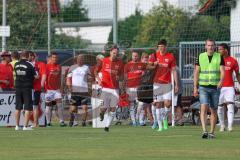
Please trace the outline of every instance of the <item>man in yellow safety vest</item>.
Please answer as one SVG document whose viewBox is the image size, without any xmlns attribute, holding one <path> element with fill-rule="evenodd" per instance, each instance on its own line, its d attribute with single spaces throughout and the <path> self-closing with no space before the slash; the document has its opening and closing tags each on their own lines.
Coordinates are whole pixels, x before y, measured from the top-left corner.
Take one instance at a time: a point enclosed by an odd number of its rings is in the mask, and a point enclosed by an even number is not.
<svg viewBox="0 0 240 160">
<path fill-rule="evenodd" d="M 216 124 L 217 118 L 217 110 L 219 101 L 220 89 L 221 89 L 224 77 L 224 59 L 219 53 L 215 52 L 215 41 L 208 39 L 205 43 L 206 52 L 200 54 L 198 58 L 196 59 L 194 75 L 194 95 L 196 98 L 199 94 L 199 99 L 201 104 L 200 113 L 200 117 L 202 125 L 203 132 L 202 137 L 204 139 L 210 138 L 215 138 L 214 132 Z M 210 122 L 211 128 L 209 134 L 206 128 L 206 125 L 207 113 L 209 107 L 211 112 Z"/>
</svg>

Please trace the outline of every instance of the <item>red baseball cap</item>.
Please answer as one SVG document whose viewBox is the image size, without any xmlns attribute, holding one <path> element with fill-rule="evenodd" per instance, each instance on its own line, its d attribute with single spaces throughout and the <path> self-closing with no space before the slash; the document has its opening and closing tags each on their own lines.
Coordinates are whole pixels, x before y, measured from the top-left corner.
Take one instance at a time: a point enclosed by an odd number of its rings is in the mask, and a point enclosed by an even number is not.
<svg viewBox="0 0 240 160">
<path fill-rule="evenodd" d="M 6 51 L 2 52 L 1 53 L 1 57 L 7 56 L 11 56 L 10 52 Z"/>
</svg>

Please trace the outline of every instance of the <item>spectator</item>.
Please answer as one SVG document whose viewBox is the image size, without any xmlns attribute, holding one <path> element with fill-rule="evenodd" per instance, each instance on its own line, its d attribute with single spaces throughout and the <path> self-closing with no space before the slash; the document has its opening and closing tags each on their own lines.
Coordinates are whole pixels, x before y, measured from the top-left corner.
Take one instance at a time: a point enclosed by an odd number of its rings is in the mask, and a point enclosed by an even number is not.
<svg viewBox="0 0 240 160">
<path fill-rule="evenodd" d="M 19 61 L 19 55 L 18 51 L 13 51 L 11 54 L 11 56 L 12 60 L 10 64 L 12 65 L 12 69 L 13 67 L 14 69 L 15 63 Z M 14 82 L 16 78 L 16 77 L 15 73 L 13 70 Z"/>
<path fill-rule="evenodd" d="M 199 97 L 201 105 L 200 112 L 200 117 L 203 131 L 202 136 L 203 139 L 210 138 L 215 138 L 215 134 L 214 134 L 217 118 L 217 111 L 219 100 L 220 90 L 223 84 L 224 76 L 224 59 L 219 53 L 215 52 L 215 41 L 210 39 L 208 39 L 205 43 L 206 52 L 201 53 L 197 59 L 196 59 L 194 75 L 194 96 L 197 97 L 198 95 L 198 86 L 199 88 Z M 211 114 L 210 123 L 211 127 L 210 132 L 209 134 L 206 127 L 207 111 L 209 107 L 210 109 Z"/>
<path fill-rule="evenodd" d="M 15 112 L 16 125 L 15 130 L 19 130 L 21 129 L 19 126 L 21 110 L 25 109 L 24 110 L 24 118 L 25 118 L 23 130 L 33 130 L 32 128 L 28 126 L 29 118 L 30 118 L 30 114 L 33 109 L 32 93 L 33 85 L 34 78 L 39 78 L 35 69 L 34 70 L 34 66 L 28 61 L 29 55 L 29 51 L 23 51 L 21 54 L 21 60 L 15 64 L 14 70 L 16 74 L 16 80 L 15 84 L 16 92 L 16 114 Z"/>
<path fill-rule="evenodd" d="M 9 64 L 11 60 L 11 54 L 10 56 L 9 52 L 2 52 L 1 55 L 2 61 L 1 59 L 0 68 L 0 89 L 5 90 L 13 89 L 14 80 L 13 77 L 13 69 L 11 65 Z"/>
</svg>

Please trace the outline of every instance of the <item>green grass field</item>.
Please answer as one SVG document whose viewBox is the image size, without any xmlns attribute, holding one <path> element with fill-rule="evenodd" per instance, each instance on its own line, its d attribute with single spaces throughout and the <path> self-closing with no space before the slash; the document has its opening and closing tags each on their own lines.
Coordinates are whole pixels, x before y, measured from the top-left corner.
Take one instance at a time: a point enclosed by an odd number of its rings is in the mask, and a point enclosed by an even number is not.
<svg viewBox="0 0 240 160">
<path fill-rule="evenodd" d="M 240 127 L 235 127 L 234 132 L 223 132 L 225 133 L 216 132 L 217 139 L 201 139 L 201 128 L 198 126 L 188 126 L 171 128 L 168 130 L 160 133 L 148 127 L 143 127 L 115 126 L 111 128 L 109 133 L 105 133 L 102 129 L 94 129 L 90 127 L 85 128 L 79 127 L 71 128 L 67 127 L 63 128 L 56 126 L 49 128 L 39 128 L 32 131 L 15 131 L 14 128 L 0 128 L 0 160 L 77 160 L 81 159 L 88 160 L 153 160 L 165 159 L 172 160 L 198 160 L 202 159 L 221 160 L 235 160 L 240 159 Z"/>
</svg>

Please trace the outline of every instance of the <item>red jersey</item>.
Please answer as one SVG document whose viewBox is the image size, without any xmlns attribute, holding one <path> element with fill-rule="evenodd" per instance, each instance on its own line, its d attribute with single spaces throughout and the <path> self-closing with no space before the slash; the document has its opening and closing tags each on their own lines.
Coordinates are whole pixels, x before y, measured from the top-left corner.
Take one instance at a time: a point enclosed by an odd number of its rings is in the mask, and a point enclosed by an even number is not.
<svg viewBox="0 0 240 160">
<path fill-rule="evenodd" d="M 59 90 L 61 87 L 61 69 L 60 65 L 56 64 L 51 64 L 51 63 L 46 65 L 46 77 L 47 75 L 46 84 L 46 89 L 49 90 Z"/>
<path fill-rule="evenodd" d="M 0 88 L 7 89 L 12 89 L 14 85 L 13 73 L 13 69 L 11 65 L 12 64 L 0 64 L 0 80 L 8 80 L 9 82 L 9 84 L 7 85 L 4 83 L 0 83 Z"/>
<path fill-rule="evenodd" d="M 119 107 L 128 107 L 130 104 L 129 99 L 129 95 L 126 93 L 122 94 L 119 96 L 119 104 L 118 102 Z"/>
<path fill-rule="evenodd" d="M 122 61 L 121 60 L 111 61 L 109 57 L 102 59 L 102 65 L 99 66 L 98 71 L 99 69 L 101 73 L 102 71 L 102 87 L 106 88 L 117 89 L 119 88 L 119 78 L 124 75 L 123 74 L 124 66 Z"/>
<path fill-rule="evenodd" d="M 163 55 L 161 55 L 159 51 L 155 54 L 155 59 L 154 56 L 151 56 L 149 61 L 153 63 L 157 61 L 158 63 L 158 64 L 156 72 L 154 79 L 155 84 L 156 83 L 165 84 L 171 83 L 171 72 L 172 68 L 176 67 L 176 61 L 173 55 L 173 54 L 168 52 Z"/>
<path fill-rule="evenodd" d="M 141 78 L 146 68 L 146 66 L 147 64 L 140 62 L 133 62 L 131 61 L 127 63 L 124 68 L 124 73 L 127 74 L 127 87 L 132 88 L 138 87 L 139 86 L 141 82 Z"/>
<path fill-rule="evenodd" d="M 233 75 L 233 70 L 237 75 L 239 72 L 239 68 L 237 60 L 230 56 L 229 56 L 225 58 L 224 57 L 225 71 L 225 76 L 223 81 L 223 85 L 221 86 L 226 87 L 232 87 L 234 86 Z"/>
<path fill-rule="evenodd" d="M 41 91 L 41 85 L 42 75 L 43 75 L 45 74 L 46 76 L 46 67 L 45 63 L 41 62 L 36 62 L 35 61 L 34 66 L 39 75 L 39 78 L 34 80 L 33 86 L 34 88 L 34 90 L 39 91 Z"/>
</svg>

